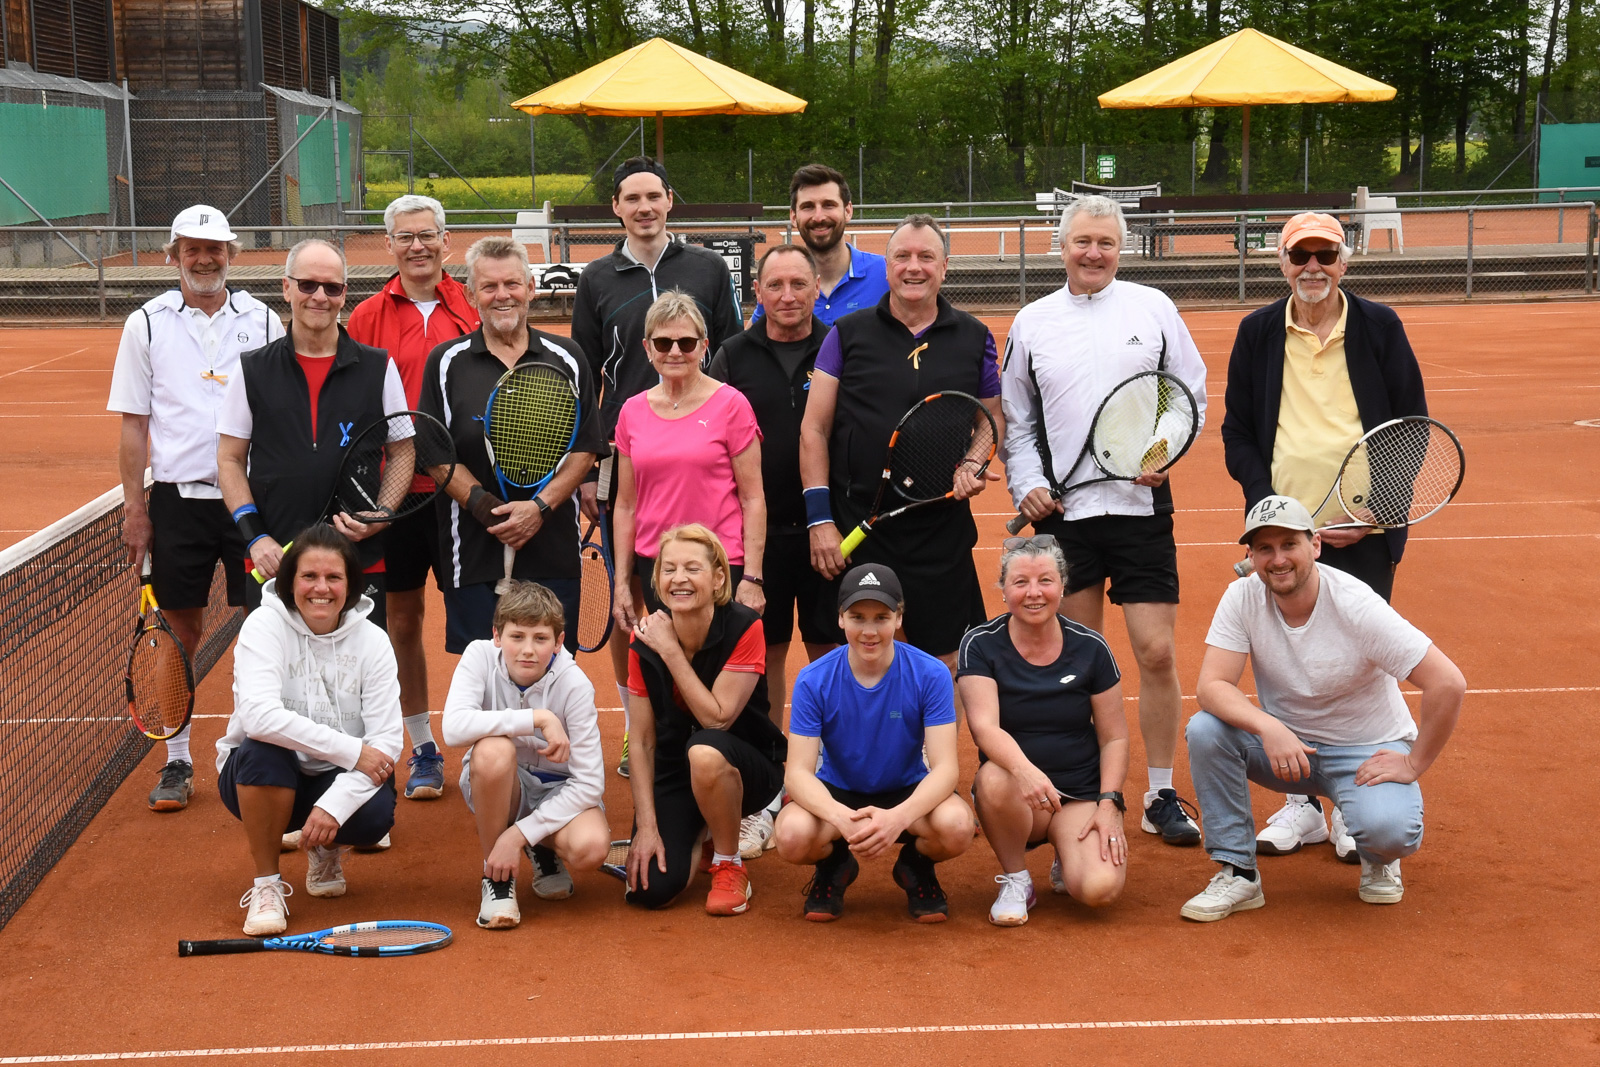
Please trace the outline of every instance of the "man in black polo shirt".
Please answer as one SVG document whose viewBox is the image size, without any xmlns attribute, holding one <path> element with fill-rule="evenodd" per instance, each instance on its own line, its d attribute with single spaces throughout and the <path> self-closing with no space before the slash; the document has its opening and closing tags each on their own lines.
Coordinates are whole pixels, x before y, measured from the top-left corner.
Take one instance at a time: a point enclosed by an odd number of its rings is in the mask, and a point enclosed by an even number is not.
<svg viewBox="0 0 1600 1067">
<path fill-rule="evenodd" d="M 425 366 L 420 405 L 451 429 L 459 462 L 438 509 L 445 588 L 447 651 L 460 654 L 471 641 L 492 638 L 496 583 L 503 575 L 503 545 L 517 549 L 512 577 L 542 584 L 556 593 L 569 620 L 578 619 L 581 584 L 577 519 L 573 496 L 604 445 L 589 368 L 573 341 L 528 327 L 531 278 L 525 247 L 507 237 L 480 238 L 467 252 L 468 284 L 483 323 L 476 331 L 434 348 Z M 482 419 L 492 390 L 503 374 L 524 360 L 548 363 L 577 379 L 581 415 L 576 442 L 548 484 L 530 499 L 503 501 L 483 487 L 497 485 L 484 440 Z M 567 648 L 576 652 L 576 625 L 567 625 Z"/>
<path fill-rule="evenodd" d="M 929 215 L 911 215 L 897 225 L 888 242 L 889 293 L 876 306 L 841 317 L 819 351 L 801 434 L 800 455 L 812 565 L 831 582 L 826 600 L 837 598 L 836 580 L 846 567 L 839 550 L 841 529 L 851 529 L 868 516 L 879 484 L 892 430 L 907 409 L 930 393 L 955 389 L 980 398 L 1003 433 L 998 365 L 994 337 L 978 319 L 954 308 L 938 293 L 947 267 L 942 231 Z M 919 508 L 878 525 L 852 556 L 851 565 L 881 561 L 896 570 L 905 595 L 905 641 L 943 660 L 953 671 L 961 638 L 968 627 L 986 621 L 983 597 L 971 552 L 978 538 L 969 500 L 999 475 L 991 471 L 980 480 L 964 469 L 957 477 L 955 499 Z"/>
</svg>

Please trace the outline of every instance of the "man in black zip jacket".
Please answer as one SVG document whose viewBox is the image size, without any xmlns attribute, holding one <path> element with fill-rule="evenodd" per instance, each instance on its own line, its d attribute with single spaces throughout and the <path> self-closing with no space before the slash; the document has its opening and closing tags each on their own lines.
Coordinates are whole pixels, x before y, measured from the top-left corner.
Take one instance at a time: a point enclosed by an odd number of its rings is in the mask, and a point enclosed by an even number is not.
<svg viewBox="0 0 1600 1067">
<path fill-rule="evenodd" d="M 305 240 L 290 249 L 285 264 L 284 297 L 292 309 L 288 335 L 240 357 L 240 373 L 231 379 L 217 416 L 219 480 L 225 503 L 244 537 L 250 562 L 265 580 L 276 576 L 285 545 L 299 530 L 324 519 L 345 450 L 364 428 L 387 414 L 408 410 L 400 375 L 386 352 L 354 342 L 338 323 L 346 292 L 344 259 L 336 248 L 321 240 Z M 365 579 L 363 592 L 373 600 L 372 622 L 384 625 L 383 553 L 380 542 L 371 539 L 382 527 L 365 524 L 341 513 L 331 517 L 334 526 L 359 544 Z M 252 608 L 260 603 L 262 584 L 246 581 L 247 604 Z"/>
<path fill-rule="evenodd" d="M 812 661 L 837 645 L 836 627 L 824 624 L 823 579 L 811 566 L 803 489 L 799 466 L 799 436 L 816 357 L 829 328 L 812 313 L 818 294 L 818 275 L 812 253 L 802 245 L 786 244 L 771 248 L 758 263 L 756 284 L 765 314 L 745 331 L 727 340 L 714 356 L 708 374 L 737 388 L 752 404 L 762 435 L 762 471 L 768 518 L 763 621 L 767 651 L 766 676 L 771 707 L 781 709 L 786 699 L 786 660 L 798 607 L 801 638 Z"/>
</svg>

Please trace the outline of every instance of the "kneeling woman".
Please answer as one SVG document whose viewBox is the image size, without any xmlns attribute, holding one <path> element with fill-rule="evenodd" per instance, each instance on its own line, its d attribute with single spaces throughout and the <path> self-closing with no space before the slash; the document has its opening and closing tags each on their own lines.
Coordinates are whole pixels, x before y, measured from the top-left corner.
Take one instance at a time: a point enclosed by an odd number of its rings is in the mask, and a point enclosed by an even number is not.
<svg viewBox="0 0 1600 1067">
<path fill-rule="evenodd" d="M 1001 590 L 1008 612 L 967 633 L 959 651 L 958 684 L 981 760 L 974 787 L 978 817 L 1001 865 L 1000 890 L 989 920 L 1002 927 L 1023 925 L 1036 899 L 1024 852 L 1049 841 L 1057 855 L 1050 875 L 1054 889 L 1093 906 L 1108 904 L 1123 891 L 1127 853 L 1121 790 L 1128 766 L 1128 734 L 1118 668 L 1101 635 L 1058 614 L 1067 572 L 1064 557 L 1053 536 L 1006 539 L 1001 560 Z"/>
<path fill-rule="evenodd" d="M 277 577 L 265 584 L 261 606 L 243 624 L 234 653 L 234 708 L 225 737 L 217 744 L 218 785 L 223 803 L 244 824 L 256 877 L 240 904 L 248 909 L 243 933 L 258 937 L 284 932 L 290 888 L 279 875 L 280 842 L 286 830 L 301 829 L 300 844 L 309 854 L 305 887 L 310 896 L 337 897 L 346 891 L 340 847 L 375 845 L 393 825 L 395 792 L 391 777 L 403 742 L 396 661 L 386 634 L 367 619 L 374 604 L 361 593 L 359 560 L 353 543 L 327 524 L 301 530 L 284 556 Z"/>
<path fill-rule="evenodd" d="M 763 683 L 765 644 L 759 612 L 731 600 L 734 592 L 727 555 L 715 535 L 701 524 L 670 528 L 661 536 L 653 574 L 654 589 L 667 608 L 641 618 L 633 630 L 627 683 L 632 700 L 630 781 L 635 809 L 635 825 L 628 865 L 628 902 L 651 908 L 666 906 L 684 891 L 695 870 L 698 846 L 708 832 L 714 851 L 706 912 L 720 916 L 745 912 L 752 889 L 739 856 L 740 818 L 759 811 L 782 787 L 786 740 L 768 717 L 767 690 Z"/>
</svg>

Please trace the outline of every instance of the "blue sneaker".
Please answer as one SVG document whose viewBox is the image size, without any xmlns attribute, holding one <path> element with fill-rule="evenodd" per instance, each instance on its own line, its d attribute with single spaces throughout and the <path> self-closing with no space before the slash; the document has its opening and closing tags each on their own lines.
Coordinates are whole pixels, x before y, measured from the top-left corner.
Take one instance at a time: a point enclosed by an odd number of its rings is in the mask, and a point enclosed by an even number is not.
<svg viewBox="0 0 1600 1067">
<path fill-rule="evenodd" d="M 408 761 L 410 771 L 405 789 L 405 796 L 409 799 L 433 799 L 441 796 L 444 789 L 444 759 L 433 742 L 427 742 L 413 750 L 413 755 Z"/>
</svg>

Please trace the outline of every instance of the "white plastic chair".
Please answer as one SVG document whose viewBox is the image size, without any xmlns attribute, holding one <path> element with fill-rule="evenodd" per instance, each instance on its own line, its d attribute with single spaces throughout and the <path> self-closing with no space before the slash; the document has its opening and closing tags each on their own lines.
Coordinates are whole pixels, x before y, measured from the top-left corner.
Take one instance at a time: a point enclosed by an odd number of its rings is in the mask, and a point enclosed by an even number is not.
<svg viewBox="0 0 1600 1067">
<path fill-rule="evenodd" d="M 1389 251 L 1395 252 L 1397 242 L 1399 254 L 1404 254 L 1402 216 L 1397 210 L 1397 197 L 1388 197 L 1368 196 L 1365 204 L 1368 209 L 1391 209 L 1386 211 L 1377 211 L 1363 215 L 1361 234 L 1362 254 L 1366 255 L 1370 250 L 1370 238 L 1375 231 L 1388 231 Z"/>
<path fill-rule="evenodd" d="M 512 239 L 530 248 L 535 245 L 541 246 L 545 263 L 553 262 L 551 251 L 551 201 L 546 201 L 542 210 L 522 211 L 517 212 L 516 227 L 512 231 Z"/>
</svg>

